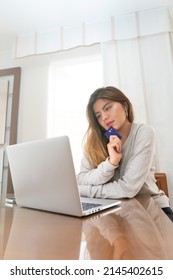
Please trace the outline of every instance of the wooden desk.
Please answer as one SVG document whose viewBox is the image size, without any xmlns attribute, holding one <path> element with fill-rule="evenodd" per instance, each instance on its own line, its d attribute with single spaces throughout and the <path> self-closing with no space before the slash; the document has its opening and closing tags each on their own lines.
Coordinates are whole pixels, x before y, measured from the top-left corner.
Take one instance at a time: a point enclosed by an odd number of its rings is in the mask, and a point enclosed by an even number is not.
<svg viewBox="0 0 173 280">
<path fill-rule="evenodd" d="M 76 218 L 47 212 L 17 207 L 6 207 L 1 200 L 0 217 L 0 259 L 26 259 L 34 260 L 39 259 L 56 260 L 60 259 L 64 260 L 77 259 L 135 259 L 139 260 L 144 259 L 173 259 L 173 244 L 172 240 L 173 234 L 173 224 L 151 198 L 138 197 L 137 199 L 122 200 L 121 209 L 117 210 L 113 208 L 112 209 L 86 218 Z"/>
</svg>

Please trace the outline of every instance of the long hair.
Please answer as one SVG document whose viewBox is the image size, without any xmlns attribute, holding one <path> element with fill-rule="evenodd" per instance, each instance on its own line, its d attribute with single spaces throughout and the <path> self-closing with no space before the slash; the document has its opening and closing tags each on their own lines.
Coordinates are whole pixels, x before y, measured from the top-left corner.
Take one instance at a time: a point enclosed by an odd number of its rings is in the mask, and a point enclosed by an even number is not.
<svg viewBox="0 0 173 280">
<path fill-rule="evenodd" d="M 94 112 L 93 107 L 95 103 L 98 99 L 106 99 L 112 101 L 121 103 L 124 106 L 126 106 L 128 112 L 127 116 L 128 120 L 132 123 L 134 119 L 133 108 L 131 103 L 129 99 L 125 96 L 123 92 L 116 88 L 111 86 L 100 88 L 99 88 L 91 94 L 87 107 L 86 112 L 87 117 L 88 121 L 88 128 L 84 137 L 83 146 L 85 155 L 89 161 L 92 167 L 95 168 L 103 161 L 108 157 L 108 153 L 107 146 L 108 141 L 104 135 L 104 130 L 100 125 L 96 117 Z"/>
</svg>

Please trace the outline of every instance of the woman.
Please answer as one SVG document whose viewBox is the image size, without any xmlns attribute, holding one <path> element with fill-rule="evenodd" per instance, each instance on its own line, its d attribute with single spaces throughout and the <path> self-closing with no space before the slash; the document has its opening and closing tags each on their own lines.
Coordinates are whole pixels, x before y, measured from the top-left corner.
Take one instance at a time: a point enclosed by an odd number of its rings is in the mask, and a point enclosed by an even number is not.
<svg viewBox="0 0 173 280">
<path fill-rule="evenodd" d="M 134 117 L 132 104 L 126 96 L 117 88 L 109 86 L 97 89 L 90 97 L 87 107 L 87 116 L 89 124 L 85 137 L 84 148 L 84 156 L 81 163 L 80 171 L 77 177 L 81 196 L 116 199 L 127 198 L 132 198 L 139 194 L 146 194 L 151 195 L 169 217 L 173 220 L 173 213 L 170 207 L 168 198 L 163 191 L 159 190 L 156 184 L 154 175 L 155 171 L 155 134 L 153 128 L 147 125 L 134 123 Z M 104 132 L 112 127 L 121 135 L 121 139 L 115 135 L 110 135 L 109 141 L 105 136 Z"/>
</svg>

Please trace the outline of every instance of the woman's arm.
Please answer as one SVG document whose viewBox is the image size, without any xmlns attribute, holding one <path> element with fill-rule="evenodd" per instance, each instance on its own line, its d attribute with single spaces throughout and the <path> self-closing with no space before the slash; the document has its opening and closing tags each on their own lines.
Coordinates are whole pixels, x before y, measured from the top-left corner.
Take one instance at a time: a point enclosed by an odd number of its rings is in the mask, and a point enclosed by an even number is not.
<svg viewBox="0 0 173 280">
<path fill-rule="evenodd" d="M 103 162 L 99 164 L 97 168 L 93 169 L 91 167 L 89 163 L 85 157 L 82 160 L 79 174 L 77 176 L 77 180 L 79 185 L 98 185 L 103 184 L 107 182 L 114 176 L 114 173 L 115 169 L 119 166 L 115 166 L 110 163 L 108 159 L 108 158 Z"/>
</svg>

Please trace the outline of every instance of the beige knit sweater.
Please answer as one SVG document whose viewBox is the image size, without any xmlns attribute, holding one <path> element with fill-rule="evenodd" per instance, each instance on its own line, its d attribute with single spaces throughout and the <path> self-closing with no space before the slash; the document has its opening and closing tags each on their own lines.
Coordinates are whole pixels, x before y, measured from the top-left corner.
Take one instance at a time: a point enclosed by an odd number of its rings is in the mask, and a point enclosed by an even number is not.
<svg viewBox="0 0 173 280">
<path fill-rule="evenodd" d="M 150 194 L 160 206 L 161 208 L 165 207 L 169 207 L 169 200 L 163 191 L 159 190 L 156 184 L 154 175 L 155 171 L 155 133 L 153 128 L 147 125 L 133 123 L 128 137 L 123 146 L 121 162 L 118 167 L 113 166 L 107 159 L 104 162 L 100 163 L 96 169 L 92 169 L 86 157 L 82 158 L 80 171 L 77 177 L 79 187 L 80 195 L 86 197 L 109 198 L 113 199 L 130 198 L 134 197 L 138 194 Z"/>
</svg>

